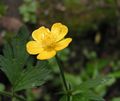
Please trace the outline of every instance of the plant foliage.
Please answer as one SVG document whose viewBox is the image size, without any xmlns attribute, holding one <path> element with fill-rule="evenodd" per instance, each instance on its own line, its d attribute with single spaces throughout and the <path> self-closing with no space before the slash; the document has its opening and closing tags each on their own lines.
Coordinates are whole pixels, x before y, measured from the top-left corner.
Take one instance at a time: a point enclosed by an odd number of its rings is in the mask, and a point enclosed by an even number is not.
<svg viewBox="0 0 120 101">
<path fill-rule="evenodd" d="M 45 61 L 36 61 L 29 56 L 26 51 L 26 42 L 27 42 L 29 38 L 29 34 L 26 28 L 24 27 L 22 27 L 19 32 L 10 42 L 6 42 L 4 46 L 3 53 L 3 55 L 0 55 L 0 65 L 1 69 L 6 75 L 11 83 L 13 87 L 14 91 L 18 91 L 23 89 L 32 88 L 36 86 L 39 86 L 43 84 L 48 79 L 49 73 L 49 69 L 47 69 L 48 65 L 49 64 Z"/>
</svg>

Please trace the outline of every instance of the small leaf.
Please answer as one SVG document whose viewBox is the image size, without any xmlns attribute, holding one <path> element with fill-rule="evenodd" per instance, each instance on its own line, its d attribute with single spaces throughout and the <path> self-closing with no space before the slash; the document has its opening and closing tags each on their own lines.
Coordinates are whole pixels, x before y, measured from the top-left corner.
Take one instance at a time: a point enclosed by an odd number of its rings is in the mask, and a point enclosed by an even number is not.
<svg viewBox="0 0 120 101">
<path fill-rule="evenodd" d="M 91 80 L 86 81 L 80 84 L 79 88 L 82 90 L 93 88 L 94 88 L 98 86 L 107 82 L 110 78 L 111 77 L 98 77 L 98 78 Z"/>
<path fill-rule="evenodd" d="M 87 91 L 85 91 L 79 94 L 73 95 L 72 100 L 73 101 L 104 101 L 104 99 L 100 96 L 96 94 L 89 90 Z"/>
<path fill-rule="evenodd" d="M 72 84 L 72 87 L 80 85 L 82 81 L 79 75 L 72 75 L 68 73 L 65 73 L 66 80 L 71 84 Z"/>
<path fill-rule="evenodd" d="M 91 91 L 86 92 L 84 95 L 86 95 L 84 96 L 93 101 L 105 101 L 102 97 L 98 95 Z"/>
</svg>

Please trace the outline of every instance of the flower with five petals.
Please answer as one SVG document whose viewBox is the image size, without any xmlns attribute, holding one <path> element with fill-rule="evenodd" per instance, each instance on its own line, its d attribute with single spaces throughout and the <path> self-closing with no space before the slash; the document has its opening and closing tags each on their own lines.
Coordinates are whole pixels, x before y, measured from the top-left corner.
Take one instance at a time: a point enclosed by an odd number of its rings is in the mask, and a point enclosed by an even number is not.
<svg viewBox="0 0 120 101">
<path fill-rule="evenodd" d="M 33 41 L 29 41 L 26 45 L 27 51 L 28 53 L 33 55 L 37 55 L 37 59 L 42 60 L 49 59 L 55 56 L 57 51 L 59 51 L 67 47 L 72 40 L 72 38 L 65 38 L 65 37 L 68 32 L 68 28 L 64 25 L 60 23 L 54 23 L 50 31 L 48 28 L 46 28 L 43 26 L 34 31 L 33 30 L 32 37 L 34 39 Z"/>
</svg>

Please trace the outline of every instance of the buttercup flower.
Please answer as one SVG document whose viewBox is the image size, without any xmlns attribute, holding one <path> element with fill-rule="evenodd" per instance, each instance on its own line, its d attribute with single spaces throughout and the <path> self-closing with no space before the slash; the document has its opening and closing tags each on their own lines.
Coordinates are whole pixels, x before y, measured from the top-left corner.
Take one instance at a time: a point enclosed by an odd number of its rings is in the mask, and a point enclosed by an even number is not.
<svg viewBox="0 0 120 101">
<path fill-rule="evenodd" d="M 33 30 L 32 36 L 34 40 L 33 41 L 29 41 L 26 46 L 27 50 L 28 53 L 33 55 L 37 55 L 37 59 L 42 60 L 49 59 L 55 56 L 57 51 L 59 51 L 67 47 L 72 40 L 72 38 L 65 38 L 65 36 L 68 32 L 68 28 L 64 25 L 60 23 L 57 23 L 53 24 L 53 25 L 51 29 L 51 31 L 47 28 L 46 28 L 43 26 L 38 29 L 34 31 Z"/>
</svg>

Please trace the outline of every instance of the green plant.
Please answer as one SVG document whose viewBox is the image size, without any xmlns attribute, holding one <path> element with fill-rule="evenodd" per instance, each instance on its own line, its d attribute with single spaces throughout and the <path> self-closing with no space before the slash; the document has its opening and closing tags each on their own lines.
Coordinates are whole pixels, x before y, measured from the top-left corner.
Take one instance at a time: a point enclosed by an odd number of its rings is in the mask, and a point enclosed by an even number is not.
<svg viewBox="0 0 120 101">
<path fill-rule="evenodd" d="M 10 92 L 2 91 L 0 91 L 0 95 L 2 95 L 12 97 L 12 100 L 18 101 L 35 100 L 35 98 L 31 92 L 30 93 L 29 89 L 39 86 L 43 85 L 46 81 L 50 79 L 51 76 L 49 67 L 50 67 L 49 62 L 45 60 L 43 61 L 37 60 L 29 55 L 26 51 L 26 44 L 28 41 L 29 37 L 29 33 L 26 27 L 22 27 L 17 35 L 12 39 L 5 43 L 3 50 L 3 55 L 0 55 L 0 68 L 6 75 L 10 82 L 12 87 Z M 63 83 L 63 87 L 64 89 L 58 92 L 61 96 L 60 101 L 106 101 L 103 99 L 103 95 L 100 95 L 97 91 L 96 93 L 96 88 L 103 85 L 104 86 L 106 86 L 106 84 L 111 78 L 108 76 L 101 76 L 95 75 L 94 78 L 88 78 L 85 81 L 81 73 L 79 76 L 75 76 L 71 74 L 69 74 L 63 71 L 64 65 L 62 65 L 61 57 L 60 59 L 59 56 L 61 55 L 56 55 L 56 57 L 55 58 L 58 66 L 58 70 L 60 70 L 56 73 L 59 73 L 61 77 Z M 88 69 L 89 68 L 92 66 L 94 68 L 99 65 L 98 70 L 102 68 L 108 62 L 100 60 L 96 60 L 95 63 L 98 65 L 88 65 Z M 17 94 L 18 91 L 22 91 L 23 90 L 27 90 L 27 96 L 25 97 L 22 96 Z M 90 71 L 90 75 L 95 73 Z M 29 97 L 29 96 L 33 96 L 34 97 Z M 30 49 L 32 50 L 34 47 Z M 54 82 L 57 80 L 53 80 Z M 89 70 L 90 69 L 86 70 L 89 71 Z"/>
<path fill-rule="evenodd" d="M 27 41 L 29 37 L 29 34 L 26 28 L 24 27 L 22 27 L 17 35 L 12 39 L 10 43 L 7 42 L 4 46 L 3 53 L 3 55 L 0 55 L 0 68 L 7 76 L 10 82 L 11 82 L 12 88 L 11 90 L 12 94 L 10 93 L 0 91 L 0 94 L 6 95 L 8 96 L 15 97 L 23 101 L 24 101 L 24 98 L 17 95 L 15 93 L 24 89 L 32 88 L 38 86 L 42 85 L 47 79 L 48 81 L 50 71 L 49 70 L 47 67 L 48 67 L 48 63 L 45 61 L 43 62 L 39 61 L 35 62 L 34 59 L 29 56 L 26 51 L 25 46 Z"/>
</svg>

